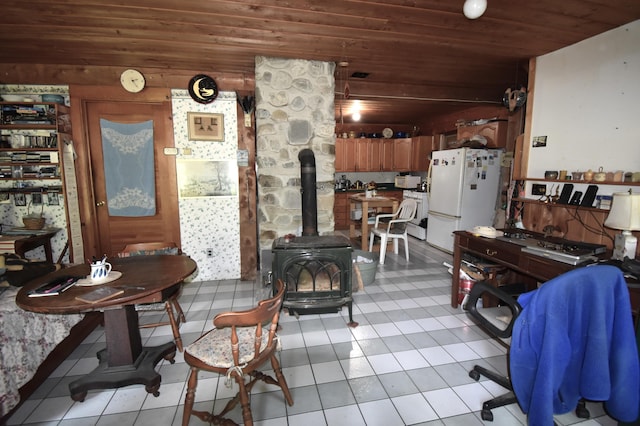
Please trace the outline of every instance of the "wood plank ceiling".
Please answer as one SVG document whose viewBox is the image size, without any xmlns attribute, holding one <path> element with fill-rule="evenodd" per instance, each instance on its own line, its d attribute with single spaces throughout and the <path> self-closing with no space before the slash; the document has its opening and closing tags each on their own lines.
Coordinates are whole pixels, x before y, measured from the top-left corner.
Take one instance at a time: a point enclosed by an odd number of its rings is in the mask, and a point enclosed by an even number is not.
<svg viewBox="0 0 640 426">
<path fill-rule="evenodd" d="M 506 88 L 526 84 L 528 59 L 556 50 L 640 18 L 640 0 L 488 0 L 488 7 L 481 19 L 469 20 L 462 15 L 463 0 L 173 0 L 31 0 L 27 2 L 5 1 L 0 8 L 0 64 L 29 64 L 66 66 L 80 69 L 90 67 L 128 67 L 162 70 L 167 73 L 184 70 L 204 72 L 214 77 L 221 74 L 253 76 L 255 55 L 339 62 L 347 62 L 348 66 L 336 68 L 337 93 L 336 114 L 347 122 L 354 101 L 360 101 L 364 123 L 409 123 L 427 115 L 443 114 L 478 104 L 500 104 Z M 344 101 L 343 90 L 348 79 L 351 97 Z M 351 77 L 353 72 L 369 73 L 363 80 Z M 4 83 L 31 83 L 27 81 L 0 81 Z"/>
</svg>

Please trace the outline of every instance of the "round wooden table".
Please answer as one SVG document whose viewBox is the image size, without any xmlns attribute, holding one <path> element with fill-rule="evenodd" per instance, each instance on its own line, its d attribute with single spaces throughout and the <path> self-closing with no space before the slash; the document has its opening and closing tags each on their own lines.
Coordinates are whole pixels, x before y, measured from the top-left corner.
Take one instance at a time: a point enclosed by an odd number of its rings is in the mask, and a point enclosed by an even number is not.
<svg viewBox="0 0 640 426">
<path fill-rule="evenodd" d="M 155 370 L 156 364 L 163 358 L 174 362 L 176 347 L 174 341 L 155 347 L 142 347 L 136 304 L 161 302 L 180 289 L 182 282 L 196 270 L 197 264 L 187 256 L 159 255 L 109 259 L 114 271 L 122 272 L 122 276 L 117 280 L 97 286 L 80 287 L 75 285 L 59 295 L 44 297 L 28 297 L 28 292 L 57 276 L 66 275 L 84 277 L 89 274 L 90 268 L 88 264 L 71 266 L 31 281 L 20 290 L 16 298 L 17 305 L 25 310 L 48 314 L 64 314 L 103 311 L 106 340 L 106 348 L 98 352 L 99 366 L 89 374 L 69 384 L 71 399 L 83 402 L 88 390 L 95 389 L 115 388 L 139 383 L 144 384 L 147 391 L 158 397 L 161 377 Z M 122 294 L 98 303 L 88 303 L 75 299 L 94 290 L 100 286 L 107 286 L 125 290 Z"/>
</svg>

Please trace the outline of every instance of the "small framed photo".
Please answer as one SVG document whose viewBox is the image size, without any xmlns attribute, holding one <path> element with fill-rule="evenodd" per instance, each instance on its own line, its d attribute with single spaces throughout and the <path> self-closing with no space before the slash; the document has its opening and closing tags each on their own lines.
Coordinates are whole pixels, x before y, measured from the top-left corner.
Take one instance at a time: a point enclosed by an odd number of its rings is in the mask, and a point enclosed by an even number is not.
<svg viewBox="0 0 640 426">
<path fill-rule="evenodd" d="M 10 193 L 8 192 L 0 192 L 0 204 L 10 204 Z"/>
<path fill-rule="evenodd" d="M 27 205 L 26 200 L 26 194 L 24 193 L 15 193 L 14 196 L 14 202 L 15 206 L 25 206 Z"/>
<path fill-rule="evenodd" d="M 211 113 L 187 112 L 188 128 L 188 139 L 191 140 L 214 141 L 224 141 L 224 119 L 223 114 L 217 113 Z"/>
<path fill-rule="evenodd" d="M 47 199 L 48 205 L 59 205 L 59 193 L 57 192 L 48 192 L 47 195 Z"/>
<path fill-rule="evenodd" d="M 38 192 L 39 193 L 31 193 L 31 200 L 33 205 L 41 205 L 43 202 L 42 193 Z"/>
</svg>

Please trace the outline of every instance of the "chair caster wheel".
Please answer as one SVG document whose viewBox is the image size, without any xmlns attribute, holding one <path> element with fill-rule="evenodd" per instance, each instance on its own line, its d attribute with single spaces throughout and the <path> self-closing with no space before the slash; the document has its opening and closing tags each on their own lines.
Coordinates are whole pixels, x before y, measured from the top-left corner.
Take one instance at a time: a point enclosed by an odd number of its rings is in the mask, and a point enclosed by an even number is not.
<svg viewBox="0 0 640 426">
<path fill-rule="evenodd" d="M 582 402 L 579 402 L 576 408 L 575 413 L 578 418 L 582 418 L 586 419 L 590 418 L 590 413 L 588 409 L 587 410 L 586 405 L 584 401 L 580 401 Z"/>
<path fill-rule="evenodd" d="M 469 377 L 476 381 L 478 381 L 480 379 L 480 375 L 477 371 L 473 370 L 472 369 L 469 373 Z"/>
<path fill-rule="evenodd" d="M 483 409 L 481 412 L 481 416 L 482 420 L 487 421 L 493 421 L 493 415 L 491 411 L 487 409 Z"/>
</svg>

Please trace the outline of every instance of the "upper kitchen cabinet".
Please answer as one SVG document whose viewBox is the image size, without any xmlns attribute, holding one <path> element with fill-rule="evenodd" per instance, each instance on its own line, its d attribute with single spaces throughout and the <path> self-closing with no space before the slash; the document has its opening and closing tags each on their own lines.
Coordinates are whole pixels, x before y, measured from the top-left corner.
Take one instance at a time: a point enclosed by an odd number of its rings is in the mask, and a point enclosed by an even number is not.
<svg viewBox="0 0 640 426">
<path fill-rule="evenodd" d="M 371 139 L 369 145 L 370 167 L 370 171 L 374 172 L 377 171 L 393 171 L 394 145 L 396 140 L 392 139 Z"/>
<path fill-rule="evenodd" d="M 389 140 L 362 138 L 337 138 L 335 152 L 336 152 L 335 167 L 335 172 L 360 172 L 383 171 L 393 171 L 392 164 L 390 158 L 384 158 L 390 156 L 389 151 L 391 145 L 387 141 L 394 141 Z"/>
<path fill-rule="evenodd" d="M 404 139 L 395 139 L 394 148 L 394 152 L 393 165 L 394 171 L 400 172 L 407 171 L 412 171 L 412 153 L 413 149 L 412 144 L 412 138 L 406 138 Z"/>
<path fill-rule="evenodd" d="M 362 138 L 358 139 L 350 138 L 336 138 L 335 153 L 336 157 L 335 162 L 335 172 L 357 172 L 368 171 L 370 161 L 369 154 L 369 139 Z"/>
<path fill-rule="evenodd" d="M 412 172 L 428 171 L 429 161 L 429 156 L 432 151 L 436 149 L 435 144 L 435 138 L 432 136 L 421 136 L 412 138 Z"/>
<path fill-rule="evenodd" d="M 426 136 L 418 138 L 389 139 L 383 138 L 378 139 L 362 138 L 337 138 L 335 148 L 336 157 L 335 162 L 335 172 L 384 172 L 413 171 L 426 171 L 428 167 L 428 155 L 433 149 L 433 137 Z"/>
<path fill-rule="evenodd" d="M 474 136 L 479 135 L 485 138 L 487 142 L 486 146 L 489 148 L 505 148 L 506 145 L 508 121 L 494 121 L 483 124 L 457 127 L 457 137 L 458 141 L 471 140 Z"/>
</svg>

